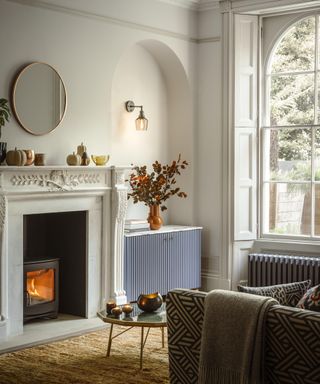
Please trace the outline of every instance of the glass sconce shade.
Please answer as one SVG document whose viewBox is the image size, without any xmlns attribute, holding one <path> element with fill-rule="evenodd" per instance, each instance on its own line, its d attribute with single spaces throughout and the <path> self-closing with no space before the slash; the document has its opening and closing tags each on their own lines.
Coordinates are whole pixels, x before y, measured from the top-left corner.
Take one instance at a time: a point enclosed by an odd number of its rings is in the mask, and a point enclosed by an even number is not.
<svg viewBox="0 0 320 384">
<path fill-rule="evenodd" d="M 133 112 L 135 108 L 140 108 L 140 110 L 138 118 L 135 120 L 136 130 L 142 131 L 146 131 L 148 128 L 148 120 L 145 116 L 142 105 L 135 105 L 133 101 L 130 100 L 125 103 L 125 107 L 128 113 L 129 112 Z"/>
<path fill-rule="evenodd" d="M 143 110 L 141 109 L 138 117 L 135 121 L 136 126 L 136 130 L 143 131 L 147 130 L 148 128 L 148 120 L 145 116 Z"/>
</svg>

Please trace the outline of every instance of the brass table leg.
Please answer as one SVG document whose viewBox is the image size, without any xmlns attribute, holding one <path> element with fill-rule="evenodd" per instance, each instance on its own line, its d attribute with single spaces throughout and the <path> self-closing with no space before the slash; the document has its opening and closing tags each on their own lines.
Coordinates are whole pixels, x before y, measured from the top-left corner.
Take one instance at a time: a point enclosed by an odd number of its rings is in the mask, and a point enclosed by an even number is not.
<svg viewBox="0 0 320 384">
<path fill-rule="evenodd" d="M 149 327 L 145 337 L 144 336 L 144 328 L 142 325 L 141 330 L 141 338 L 140 355 L 140 370 L 142 370 L 143 366 L 143 350 L 145 345 L 150 331 L 150 327 Z"/>
<path fill-rule="evenodd" d="M 114 324 L 112 323 L 111 322 L 111 326 L 109 334 L 109 338 L 107 350 L 107 354 L 106 357 L 109 357 L 110 355 L 112 340 L 118 337 L 124 333 L 128 331 L 133 328 L 132 326 L 120 332 L 114 336 L 112 336 L 113 334 L 113 328 Z"/>
<path fill-rule="evenodd" d="M 144 340 L 144 328 L 142 325 L 141 330 L 141 338 L 140 355 L 140 370 L 142 370 L 143 366 L 143 356 Z"/>
<path fill-rule="evenodd" d="M 144 369 L 143 368 L 143 353 L 144 347 L 148 338 L 149 333 L 150 331 L 150 327 L 148 327 L 148 330 L 145 336 L 144 333 L 144 328 L 146 327 L 141 326 L 141 333 L 140 354 L 140 370 Z M 111 323 L 109 334 L 108 344 L 106 357 L 109 357 L 110 355 L 111 350 L 112 340 L 117 337 L 133 328 L 132 326 L 113 336 L 113 323 Z M 162 347 L 164 347 L 164 327 L 161 327 L 162 337 Z"/>
<path fill-rule="evenodd" d="M 109 333 L 109 337 L 107 351 L 107 355 L 105 356 L 109 357 L 110 355 L 112 340 L 113 324 L 111 324 L 111 327 Z"/>
</svg>

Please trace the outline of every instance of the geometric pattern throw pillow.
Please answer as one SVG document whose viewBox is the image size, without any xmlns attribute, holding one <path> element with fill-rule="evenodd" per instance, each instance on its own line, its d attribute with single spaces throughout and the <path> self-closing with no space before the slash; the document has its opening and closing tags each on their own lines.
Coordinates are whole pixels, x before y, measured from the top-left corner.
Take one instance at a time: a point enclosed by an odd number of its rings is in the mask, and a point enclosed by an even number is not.
<svg viewBox="0 0 320 384">
<path fill-rule="evenodd" d="M 271 286 L 259 287 L 250 287 L 239 285 L 238 287 L 238 291 L 252 294 L 266 296 L 271 297 L 275 299 L 282 305 L 294 307 L 298 304 L 299 301 L 309 288 L 311 284 L 311 280 L 306 280 L 306 281 L 275 285 Z"/>
<path fill-rule="evenodd" d="M 320 312 L 320 284 L 309 289 L 300 300 L 296 306 L 296 307 L 309 310 Z"/>
</svg>

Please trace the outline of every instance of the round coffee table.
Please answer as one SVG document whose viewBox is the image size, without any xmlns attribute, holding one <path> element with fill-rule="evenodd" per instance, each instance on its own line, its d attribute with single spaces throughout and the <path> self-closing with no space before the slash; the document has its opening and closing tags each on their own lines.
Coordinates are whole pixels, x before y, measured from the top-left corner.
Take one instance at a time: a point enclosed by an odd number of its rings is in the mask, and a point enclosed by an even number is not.
<svg viewBox="0 0 320 384">
<path fill-rule="evenodd" d="M 105 322 L 111 324 L 108 343 L 107 352 L 106 356 L 109 357 L 111 350 L 112 340 L 133 328 L 134 327 L 141 327 L 140 355 L 140 369 L 144 368 L 143 367 L 143 351 L 149 334 L 150 328 L 160 328 L 162 335 L 162 347 L 164 347 L 164 329 L 167 325 L 166 312 L 165 302 L 157 311 L 150 313 L 144 312 L 139 309 L 136 303 L 130 303 L 133 307 L 133 312 L 129 316 L 122 313 L 119 317 L 112 315 L 108 315 L 105 310 L 98 312 L 98 316 Z M 126 326 L 129 329 L 126 329 L 113 336 L 113 329 L 114 325 Z M 144 332 L 144 328 L 148 328 L 145 336 Z"/>
</svg>

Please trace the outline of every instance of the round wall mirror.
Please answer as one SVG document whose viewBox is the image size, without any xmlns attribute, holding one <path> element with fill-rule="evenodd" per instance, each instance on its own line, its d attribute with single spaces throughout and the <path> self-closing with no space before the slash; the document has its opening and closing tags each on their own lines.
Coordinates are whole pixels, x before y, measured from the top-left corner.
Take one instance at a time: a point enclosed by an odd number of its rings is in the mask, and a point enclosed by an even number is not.
<svg viewBox="0 0 320 384">
<path fill-rule="evenodd" d="M 65 114 L 66 108 L 66 92 L 64 84 L 58 72 L 51 66 L 45 63 L 37 62 L 28 65 L 20 71 L 14 83 L 12 99 L 13 105 L 12 105 L 14 114 L 20 125 L 28 132 L 34 135 L 43 135 L 51 132 L 60 124 Z"/>
</svg>

